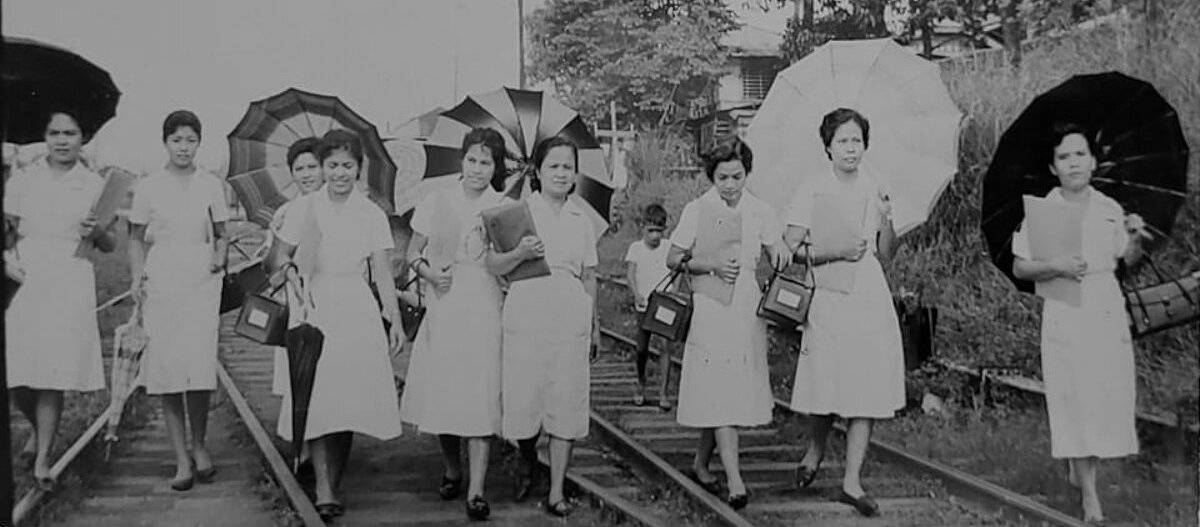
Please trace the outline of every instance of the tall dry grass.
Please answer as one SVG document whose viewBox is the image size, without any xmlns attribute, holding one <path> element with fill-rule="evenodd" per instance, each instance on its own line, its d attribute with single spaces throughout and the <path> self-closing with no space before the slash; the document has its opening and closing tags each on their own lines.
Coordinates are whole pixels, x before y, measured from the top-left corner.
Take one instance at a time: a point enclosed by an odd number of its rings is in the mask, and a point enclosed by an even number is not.
<svg viewBox="0 0 1200 527">
<path fill-rule="evenodd" d="M 1035 374 L 1041 370 L 1038 351 L 1039 301 L 1028 295 L 1018 294 L 988 259 L 979 228 L 979 209 L 982 179 L 1001 135 L 1033 98 L 1074 75 L 1114 70 L 1151 82 L 1176 109 L 1193 152 L 1188 175 L 1190 193 L 1176 223 L 1171 242 L 1158 244 L 1152 251 L 1158 264 L 1175 277 L 1200 267 L 1200 258 L 1189 253 L 1188 244 L 1200 246 L 1200 167 L 1194 156 L 1200 145 L 1200 3 L 1186 0 L 1164 0 L 1162 10 L 1172 16 L 1152 21 L 1136 9 L 1100 27 L 1030 44 L 1018 69 L 1010 67 L 1004 52 L 990 52 L 943 62 L 943 78 L 957 104 L 968 115 L 960 145 L 960 174 L 941 198 L 928 224 L 908 236 L 897 258 L 888 266 L 891 284 L 921 291 L 943 309 L 937 338 L 940 352 L 964 363 L 1018 365 Z M 1200 367 L 1196 325 L 1171 330 L 1136 341 L 1140 409 L 1154 412 L 1175 411 L 1182 405 L 1194 420 Z M 1136 269 L 1133 284 L 1158 283 L 1147 268 Z M 936 379 L 915 379 L 918 384 Z"/>
</svg>

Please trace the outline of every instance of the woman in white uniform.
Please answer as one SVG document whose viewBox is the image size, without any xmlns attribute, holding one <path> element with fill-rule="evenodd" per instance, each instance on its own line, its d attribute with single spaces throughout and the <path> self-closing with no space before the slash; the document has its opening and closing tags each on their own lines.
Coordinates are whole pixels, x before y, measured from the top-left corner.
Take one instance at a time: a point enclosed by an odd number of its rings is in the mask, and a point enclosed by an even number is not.
<svg viewBox="0 0 1200 527">
<path fill-rule="evenodd" d="M 727 304 L 718 299 L 719 294 L 707 295 L 699 285 L 693 295 L 693 318 L 685 345 L 680 382 L 677 420 L 680 424 L 702 429 L 689 476 L 711 491 L 717 490 L 717 479 L 708 469 L 715 448 L 725 469 L 729 505 L 737 510 L 747 506 L 750 494 L 740 474 L 737 427 L 763 426 L 772 420 L 773 398 L 770 389 L 765 322 L 755 315 L 761 295 L 755 277 L 759 256 L 764 248 L 770 251 L 776 269 L 786 266 L 788 253 L 782 244 L 776 216 L 770 206 L 743 190 L 753 165 L 752 151 L 743 141 L 734 140 L 714 148 L 705 158 L 705 172 L 713 186 L 703 195 L 685 206 L 672 237 L 667 259 L 668 266 L 696 275 L 714 276 L 732 287 L 732 297 Z M 741 233 L 735 254 L 707 254 L 696 251 L 697 239 L 706 235 L 706 216 L 726 216 L 729 212 L 740 218 Z"/>
<path fill-rule="evenodd" d="M 530 181 L 533 192 L 525 198 L 538 236 L 526 236 L 514 250 L 506 253 L 488 252 L 486 261 L 489 269 L 496 275 L 505 275 L 526 259 L 545 258 L 552 274 L 513 282 L 509 287 L 502 312 L 502 430 L 505 437 L 519 440 L 523 466 L 516 482 L 518 501 L 528 496 L 532 489 L 538 435 L 544 431 L 550 438 L 550 491 L 541 508 L 550 515 L 568 516 L 572 506 L 564 499 L 563 484 L 574 440 L 587 436 L 589 424 L 589 353 L 598 338 L 599 326 L 596 319 L 596 234 L 584 210 L 568 199 L 575 186 L 578 148 L 566 138 L 554 137 L 537 144 L 533 158 L 537 178 Z"/>
<path fill-rule="evenodd" d="M 322 138 L 316 152 L 326 179 L 325 188 L 299 200 L 292 205 L 277 238 L 279 259 L 270 267 L 280 269 L 296 254 L 296 244 L 316 230 L 312 276 L 302 283 L 296 273 L 289 273 L 290 284 L 309 302 L 291 307 L 306 312 L 306 320 L 324 333 L 324 346 L 316 367 L 304 434 L 314 464 L 316 508 L 325 520 L 344 514 L 338 490 L 356 432 L 386 440 L 400 435 L 402 430 L 389 353 L 398 350 L 404 337 L 389 259 L 393 243 L 386 214 L 355 187 L 364 160 L 361 142 L 353 132 L 333 129 Z M 291 396 L 285 393 L 276 432 L 286 440 L 292 439 Z M 385 334 L 379 308 L 365 278 L 367 264 L 372 266 L 374 281 L 391 327 Z"/>
<path fill-rule="evenodd" d="M 792 399 L 792 408 L 812 416 L 807 450 L 796 472 L 796 485 L 806 487 L 814 481 L 825 452 L 826 440 L 836 414 L 848 419 L 845 468 L 839 501 L 853 506 L 864 516 L 877 516 L 879 507 L 861 486 L 860 473 L 868 445 L 873 420 L 891 418 L 905 403 L 902 340 L 891 294 L 879 260 L 890 257 L 895 249 L 895 234 L 890 217 L 887 192 L 869 172 L 860 169 L 860 163 L 869 145 L 869 122 L 855 110 L 840 108 L 825 116 L 818 131 L 832 164 L 830 171 L 815 175 L 799 188 L 788 211 L 785 241 L 794 251 L 820 222 L 839 219 L 814 217 L 815 203 L 835 203 L 834 214 L 843 214 L 842 222 L 861 226 L 861 238 L 847 240 L 842 246 L 822 246 L 818 241 L 811 247 L 817 286 L 803 332 L 801 354 L 797 362 Z M 837 273 L 848 273 L 853 277 L 849 284 L 832 278 Z"/>
<path fill-rule="evenodd" d="M 1047 166 L 1061 184 L 1049 192 L 1045 199 L 1083 206 L 1082 257 L 1068 257 L 1047 261 L 1031 259 L 1026 224 L 1014 235 L 1012 246 L 1015 257 L 1013 269 L 1016 278 L 1038 282 L 1061 278 L 1078 281 L 1083 291 L 1079 308 L 1047 297 L 1043 305 L 1041 336 L 1042 367 L 1050 429 L 1052 457 L 1069 459 L 1071 483 L 1081 488 L 1084 521 L 1104 521 L 1096 486 L 1097 459 L 1129 456 L 1139 452 L 1135 426 L 1136 384 L 1135 361 L 1124 300 L 1114 272 L 1119 258 L 1130 266 L 1140 258 L 1142 238 L 1148 238 L 1142 218 L 1135 214 L 1126 215 L 1118 203 L 1089 185 L 1096 163 L 1096 147 L 1087 131 L 1074 124 L 1055 125 L 1047 147 Z"/>
<path fill-rule="evenodd" d="M 420 431 L 439 435 L 445 468 L 438 492 L 443 500 L 455 499 L 462 491 L 461 440 L 467 437 L 470 475 L 466 509 L 470 519 L 485 520 L 491 511 L 483 495 L 491 436 L 501 432 L 500 374 L 501 368 L 501 308 L 503 299 L 497 278 L 488 272 L 476 229 L 480 224 L 480 211 L 499 205 L 505 177 L 505 147 L 503 137 L 493 129 L 477 128 L 465 135 L 461 150 L 462 174 L 460 184 L 431 193 L 415 209 L 411 223 L 413 235 L 408 247 L 412 267 L 425 282 L 426 316 L 416 336 L 401 403 L 402 420 L 416 424 Z"/>
<path fill-rule="evenodd" d="M 18 233 L 15 251 L 21 261 L 24 281 L 5 313 L 5 343 L 8 383 L 15 404 L 35 429 L 21 456 L 33 460 L 33 474 L 39 488 L 51 489 L 49 454 L 62 410 L 64 390 L 89 391 L 102 389 L 105 383 L 96 313 L 95 280 L 92 262 L 74 255 L 80 240 L 87 239 L 107 252 L 115 248 L 112 237 L 97 225 L 90 211 L 103 186 L 103 180 L 80 162 L 80 149 L 94 131 L 84 131 L 69 112 L 52 112 L 46 119 L 45 137 L 47 152 L 45 160 L 15 174 L 5 185 L 4 216 L 8 224 L 6 231 Z"/>
<path fill-rule="evenodd" d="M 170 484 L 174 490 L 190 490 L 195 479 L 207 484 L 216 473 L 205 442 L 210 395 L 215 389 L 222 273 L 227 243 L 224 226 L 229 216 L 223 183 L 194 164 L 194 157 L 201 140 L 201 123 L 194 113 L 181 109 L 166 116 L 161 134 L 169 157 L 165 167 L 141 180 L 135 189 L 130 221 L 129 255 L 135 294 L 146 294 L 144 320 L 149 342 L 142 366 L 147 394 L 161 396 L 169 438 L 176 456 L 176 473 Z M 191 451 L 189 455 L 184 417 L 186 413 L 191 430 Z"/>
</svg>

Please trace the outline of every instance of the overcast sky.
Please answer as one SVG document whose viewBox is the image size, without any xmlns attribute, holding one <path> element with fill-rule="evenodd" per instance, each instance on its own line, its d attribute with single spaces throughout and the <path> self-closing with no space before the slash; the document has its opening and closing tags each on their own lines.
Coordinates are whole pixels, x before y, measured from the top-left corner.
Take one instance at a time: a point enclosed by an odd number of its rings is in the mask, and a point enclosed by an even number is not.
<svg viewBox="0 0 1200 527">
<path fill-rule="evenodd" d="M 116 163 L 136 171 L 159 166 L 166 161 L 159 134 L 162 120 L 170 111 L 184 107 L 195 111 L 203 121 L 204 139 L 198 159 L 211 170 L 220 167 L 228 153 L 225 137 L 241 117 L 249 103 L 292 87 L 335 95 L 382 129 L 389 122 L 397 124 L 440 105 L 450 107 L 466 94 L 518 84 L 516 0 L 358 0 L 337 2 L 324 0 L 3 0 L 2 28 L 5 35 L 25 36 L 71 49 L 109 71 L 123 94 L 115 118 L 96 136 L 93 147 L 103 162 Z M 542 1 L 526 0 L 527 12 Z"/>
</svg>

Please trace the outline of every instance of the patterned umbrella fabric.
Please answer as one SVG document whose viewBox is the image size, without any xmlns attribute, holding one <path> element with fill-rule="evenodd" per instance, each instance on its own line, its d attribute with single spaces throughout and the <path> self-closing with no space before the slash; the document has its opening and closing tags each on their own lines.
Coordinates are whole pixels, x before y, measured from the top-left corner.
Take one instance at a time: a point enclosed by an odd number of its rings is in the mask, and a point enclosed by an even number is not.
<svg viewBox="0 0 1200 527">
<path fill-rule="evenodd" d="M 297 140 L 308 137 L 320 137 L 330 130 L 343 129 L 356 133 L 362 141 L 364 150 L 363 182 L 372 199 L 390 214 L 394 212 L 393 196 L 396 172 L 396 167 L 386 150 L 376 127 L 333 96 L 315 94 L 292 88 L 279 94 L 251 103 L 245 115 L 228 137 L 230 152 L 229 177 L 250 218 L 261 224 L 264 217 L 268 223 L 276 207 L 299 193 L 286 162 L 287 149 Z"/>
<path fill-rule="evenodd" d="M 888 39 L 828 42 L 779 74 L 747 131 L 747 141 L 754 151 L 754 173 L 747 182 L 748 190 L 780 212 L 788 205 L 801 181 L 832 170 L 818 131 L 823 115 L 840 107 L 852 108 L 867 117 L 870 125 L 869 145 L 861 166 L 890 186 L 896 232 L 901 235 L 923 223 L 957 170 L 958 137 L 962 115 L 942 81 L 938 65 L 921 58 Z"/>
<path fill-rule="evenodd" d="M 43 140 L 45 124 L 42 120 L 46 111 L 53 109 L 63 109 L 73 113 L 84 130 L 94 132 L 115 115 L 117 105 L 121 95 L 109 73 L 76 54 L 67 50 L 25 38 L 5 36 L 0 72 L 4 96 L 3 141 L 21 144 L 35 143 Z"/>
<path fill-rule="evenodd" d="M 117 432 L 126 401 L 137 386 L 136 381 L 140 375 L 141 360 L 149 342 L 149 338 L 144 328 L 143 319 L 142 299 L 136 297 L 133 311 L 128 322 L 116 328 L 114 332 L 114 344 L 115 350 L 111 368 L 110 393 L 110 406 L 105 437 L 106 445 L 105 458 L 109 459 L 112 444 L 118 441 Z"/>
<path fill-rule="evenodd" d="M 1092 181 L 1094 187 L 1118 201 L 1126 211 L 1141 214 L 1152 232 L 1163 237 L 1170 231 L 1187 194 L 1187 172 L 1189 150 L 1176 110 L 1147 82 L 1116 72 L 1075 76 L 1035 98 L 1003 134 L 983 181 L 981 224 L 992 260 L 1021 291 L 1034 292 L 1034 283 L 1016 279 L 1012 274 L 1013 255 L 1011 249 L 1012 236 L 1024 218 L 1023 195 L 1044 196 L 1060 182 L 1049 171 L 1046 153 L 1053 147 L 1047 143 L 1048 135 L 1055 122 L 1073 122 L 1091 132 L 1100 151 L 1094 153 L 1098 162 Z"/>
<path fill-rule="evenodd" d="M 435 188 L 454 183 L 461 172 L 460 151 L 463 137 L 474 127 L 486 127 L 498 130 L 505 139 L 508 157 L 514 161 L 516 173 L 527 172 L 536 144 L 557 135 L 569 139 L 579 147 L 579 163 L 576 190 L 571 199 L 588 211 L 598 233 L 607 228 L 613 189 L 604 152 L 583 121 L 577 113 L 543 92 L 502 88 L 494 91 L 470 95 L 458 105 L 441 113 L 428 139 L 423 143 L 424 169 L 415 185 L 403 188 L 397 204 L 398 213 L 404 212 Z M 508 191 L 518 195 L 526 191 L 525 178 L 513 178 Z"/>
</svg>

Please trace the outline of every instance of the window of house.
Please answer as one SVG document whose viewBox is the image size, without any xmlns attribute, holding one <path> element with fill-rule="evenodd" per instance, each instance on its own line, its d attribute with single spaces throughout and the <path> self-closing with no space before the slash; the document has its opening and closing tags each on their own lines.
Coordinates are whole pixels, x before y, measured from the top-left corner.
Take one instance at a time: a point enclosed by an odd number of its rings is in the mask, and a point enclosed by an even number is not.
<svg viewBox="0 0 1200 527">
<path fill-rule="evenodd" d="M 772 84 L 777 72 L 776 60 L 768 59 L 744 59 L 741 63 L 741 76 L 744 100 L 760 100 L 764 99 Z"/>
</svg>

